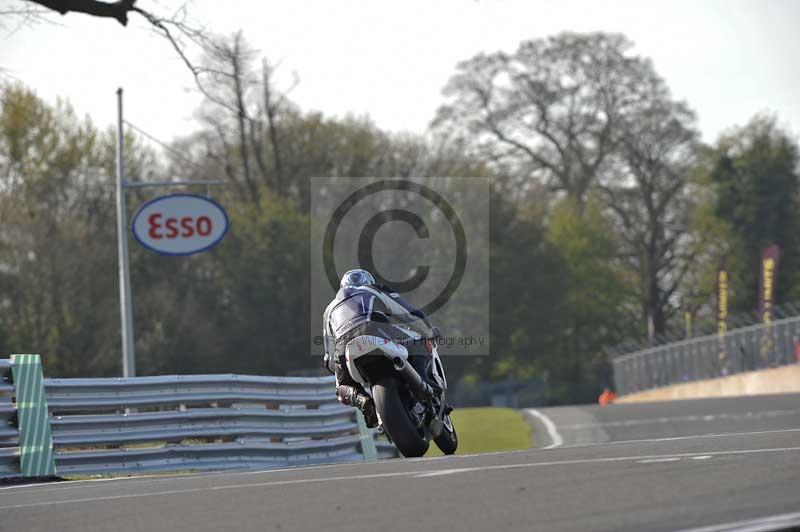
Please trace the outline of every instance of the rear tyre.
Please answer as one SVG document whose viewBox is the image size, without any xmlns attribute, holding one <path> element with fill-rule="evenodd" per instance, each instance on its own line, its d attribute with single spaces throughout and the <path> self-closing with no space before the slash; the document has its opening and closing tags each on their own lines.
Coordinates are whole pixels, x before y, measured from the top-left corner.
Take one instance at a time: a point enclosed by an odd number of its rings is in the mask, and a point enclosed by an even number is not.
<svg viewBox="0 0 800 532">
<path fill-rule="evenodd" d="M 433 440 L 444 455 L 451 455 L 456 452 L 458 445 L 458 439 L 456 431 L 449 414 L 444 415 L 443 423 L 444 427 L 441 433 Z"/>
<path fill-rule="evenodd" d="M 372 387 L 372 391 L 378 415 L 388 435 L 404 457 L 419 457 L 424 455 L 429 448 L 430 438 L 426 427 L 418 428 L 401 397 L 397 381 L 391 378 L 380 381 Z"/>
</svg>

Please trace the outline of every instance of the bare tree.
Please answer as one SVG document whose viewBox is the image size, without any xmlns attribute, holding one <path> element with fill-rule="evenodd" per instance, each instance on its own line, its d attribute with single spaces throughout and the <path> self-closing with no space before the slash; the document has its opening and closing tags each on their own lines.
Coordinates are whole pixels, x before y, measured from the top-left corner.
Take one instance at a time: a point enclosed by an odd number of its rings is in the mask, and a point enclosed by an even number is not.
<svg viewBox="0 0 800 532">
<path fill-rule="evenodd" d="M 13 15 L 20 20 L 20 25 L 42 22 L 52 22 L 48 14 L 58 13 L 65 15 L 72 13 L 79 13 L 100 18 L 115 20 L 124 26 L 128 25 L 131 14 L 139 15 L 158 34 L 166 39 L 195 78 L 199 89 L 203 92 L 202 77 L 205 72 L 194 64 L 190 58 L 193 48 L 202 51 L 207 50 L 212 42 L 209 32 L 198 22 L 190 20 L 188 9 L 189 1 L 185 2 L 173 11 L 162 13 L 140 7 L 138 0 L 120 0 L 113 2 L 107 2 L 95 0 L 17 0 L 0 11 L 0 15 Z"/>
<path fill-rule="evenodd" d="M 279 123 L 281 114 L 288 105 L 287 95 L 297 83 L 296 75 L 293 84 L 285 91 L 278 90 L 274 77 L 277 66 L 263 59 L 260 77 L 253 66 L 257 53 L 239 32 L 229 37 L 216 35 L 189 17 L 187 3 L 182 4 L 175 12 L 163 14 L 143 8 L 137 0 L 122 0 L 115 2 L 84 0 L 18 0 L 10 14 L 22 16 L 29 22 L 50 12 L 65 14 L 73 12 L 113 19 L 126 26 L 132 13 L 140 16 L 159 34 L 167 40 L 194 77 L 195 85 L 210 105 L 200 115 L 217 135 L 216 150 L 208 149 L 207 154 L 217 161 L 221 161 L 224 173 L 249 200 L 258 203 L 259 194 L 259 181 L 282 195 L 287 192 L 287 179 L 283 161 Z M 230 159 L 234 150 L 238 155 L 237 160 Z M 194 60 L 195 54 L 202 59 Z"/>
<path fill-rule="evenodd" d="M 297 84 L 299 80 L 295 73 L 293 85 L 286 91 L 280 92 L 275 88 L 274 74 L 277 67 L 272 65 L 265 57 L 262 62 L 262 111 L 267 122 L 269 139 L 272 150 L 275 179 L 275 188 L 280 193 L 284 193 L 286 187 L 277 122 L 279 114 L 287 102 L 287 95 Z"/>
<path fill-rule="evenodd" d="M 617 139 L 615 128 L 626 107 L 637 99 L 638 79 L 652 68 L 647 60 L 627 54 L 632 45 L 623 35 L 599 33 L 585 34 L 564 33 L 554 37 L 523 42 L 515 53 L 481 54 L 458 65 L 458 73 L 451 78 L 443 93 L 451 100 L 438 111 L 434 126 L 454 129 L 474 138 L 481 154 L 489 159 L 514 168 L 521 177 L 538 177 L 556 190 L 564 191 L 582 206 L 592 185 L 599 180 L 610 153 L 614 150 Z"/>
<path fill-rule="evenodd" d="M 213 37 L 208 39 L 205 54 L 200 66 L 197 67 L 198 76 L 196 80 L 207 100 L 207 106 L 201 113 L 201 119 L 210 125 L 216 132 L 225 156 L 228 157 L 232 148 L 239 154 L 237 164 L 226 166 L 230 179 L 241 182 L 246 189 L 250 200 L 257 203 L 259 196 L 258 186 L 252 168 L 252 156 L 253 146 L 259 142 L 252 124 L 251 114 L 250 95 L 257 81 L 252 69 L 252 62 L 256 53 L 246 42 L 240 31 L 230 37 Z"/>
<path fill-rule="evenodd" d="M 695 115 L 684 103 L 672 101 L 661 78 L 654 77 L 641 82 L 647 94 L 622 120 L 615 169 L 617 174 L 614 182 L 601 186 L 617 225 L 627 263 L 638 279 L 641 309 L 651 336 L 664 333 L 667 320 L 675 307 L 671 301 L 679 291 L 703 246 L 698 234 L 692 231 L 691 218 L 696 206 L 689 175 L 697 163 L 700 150 L 699 135 L 695 126 Z"/>
<path fill-rule="evenodd" d="M 290 112 L 292 108 L 287 95 L 299 82 L 295 74 L 292 83 L 286 90 L 279 89 L 274 75 L 278 67 L 270 63 L 266 58 L 262 59 L 260 74 L 254 64 L 257 53 L 247 42 L 242 33 L 238 32 L 229 37 L 219 36 L 209 36 L 205 43 L 205 55 L 196 68 L 198 84 L 206 98 L 206 104 L 199 116 L 215 130 L 222 145 L 234 146 L 239 155 L 237 164 L 231 167 L 240 173 L 236 177 L 247 187 L 250 198 L 256 202 L 259 196 L 258 187 L 264 186 L 281 195 L 289 194 L 288 172 L 285 166 L 281 122 Z"/>
<path fill-rule="evenodd" d="M 10 31 L 12 34 L 18 28 L 30 24 L 34 24 L 40 22 L 50 22 L 47 16 L 51 11 L 26 1 L 21 1 L 0 7 L 0 28 L 7 29 L 7 21 L 11 20 L 15 20 L 16 27 Z"/>
</svg>

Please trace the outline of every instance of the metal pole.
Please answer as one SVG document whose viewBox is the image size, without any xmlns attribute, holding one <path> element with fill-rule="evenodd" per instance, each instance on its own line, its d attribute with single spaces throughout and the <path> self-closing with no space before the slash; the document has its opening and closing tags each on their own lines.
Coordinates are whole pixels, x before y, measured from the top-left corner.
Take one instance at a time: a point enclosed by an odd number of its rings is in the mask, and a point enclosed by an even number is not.
<svg viewBox="0 0 800 532">
<path fill-rule="evenodd" d="M 131 296 L 127 229 L 125 199 L 125 190 L 124 141 L 122 88 L 118 88 L 117 92 L 118 108 L 118 131 L 116 199 L 119 273 L 120 293 L 122 354 L 123 377 L 135 377 L 135 362 Z"/>
</svg>

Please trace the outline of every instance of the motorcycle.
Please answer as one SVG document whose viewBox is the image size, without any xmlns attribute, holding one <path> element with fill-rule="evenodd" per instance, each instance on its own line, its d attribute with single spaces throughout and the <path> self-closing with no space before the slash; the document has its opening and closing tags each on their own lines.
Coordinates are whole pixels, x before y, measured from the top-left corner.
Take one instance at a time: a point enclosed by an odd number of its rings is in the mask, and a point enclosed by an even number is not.
<svg viewBox="0 0 800 532">
<path fill-rule="evenodd" d="M 345 348 L 346 363 L 351 376 L 372 396 L 376 409 L 380 431 L 388 437 L 405 457 L 419 457 L 426 453 L 432 440 L 446 456 L 455 453 L 458 445 L 458 438 L 450 415 L 452 408 L 445 401 L 447 383 L 437 348 L 438 333 L 431 339 L 425 339 L 417 332 L 402 326 L 394 326 L 408 337 L 394 341 L 371 335 L 359 336 L 349 341 Z"/>
</svg>

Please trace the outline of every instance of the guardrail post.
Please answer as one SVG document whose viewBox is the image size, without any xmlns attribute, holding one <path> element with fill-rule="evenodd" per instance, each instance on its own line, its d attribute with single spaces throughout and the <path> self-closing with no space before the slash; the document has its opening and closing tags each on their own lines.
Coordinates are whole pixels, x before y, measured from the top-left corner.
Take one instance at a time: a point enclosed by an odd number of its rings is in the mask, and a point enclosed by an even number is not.
<svg viewBox="0 0 800 532">
<path fill-rule="evenodd" d="M 20 438 L 20 469 L 22 476 L 28 477 L 45 476 L 52 476 L 56 474 L 49 414 L 43 385 L 41 360 L 39 354 L 11 354 L 12 366 L 12 374 L 15 390 Z"/>
</svg>

